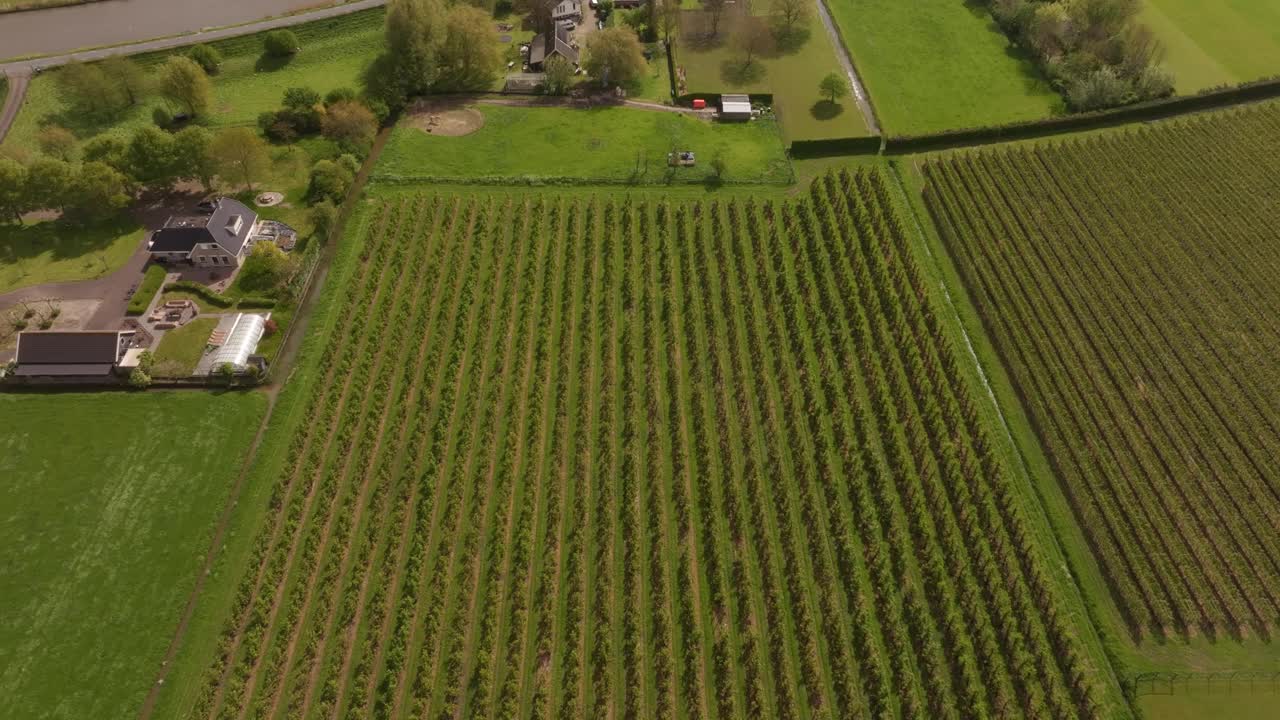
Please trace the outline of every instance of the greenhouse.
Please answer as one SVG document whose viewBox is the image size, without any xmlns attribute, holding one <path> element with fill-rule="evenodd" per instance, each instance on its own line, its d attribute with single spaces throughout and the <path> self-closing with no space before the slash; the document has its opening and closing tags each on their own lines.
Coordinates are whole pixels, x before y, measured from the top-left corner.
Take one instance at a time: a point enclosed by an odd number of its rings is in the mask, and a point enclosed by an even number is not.
<svg viewBox="0 0 1280 720">
<path fill-rule="evenodd" d="M 211 372 L 215 372 L 226 364 L 230 364 L 238 373 L 248 368 L 250 355 L 252 355 L 264 333 L 266 317 L 260 315 L 243 313 L 236 316 L 234 322 L 223 343 L 214 353 L 210 367 Z"/>
</svg>

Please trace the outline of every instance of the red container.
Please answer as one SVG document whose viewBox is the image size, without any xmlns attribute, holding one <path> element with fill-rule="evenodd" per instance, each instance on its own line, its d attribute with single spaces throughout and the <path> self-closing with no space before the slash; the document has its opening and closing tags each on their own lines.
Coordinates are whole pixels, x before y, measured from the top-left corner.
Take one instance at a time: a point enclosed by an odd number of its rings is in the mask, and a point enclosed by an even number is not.
<svg viewBox="0 0 1280 720">
<path fill-rule="evenodd" d="M 693 109 L 705 109 L 706 105 L 706 101 L 703 99 L 694 99 L 692 105 Z"/>
</svg>

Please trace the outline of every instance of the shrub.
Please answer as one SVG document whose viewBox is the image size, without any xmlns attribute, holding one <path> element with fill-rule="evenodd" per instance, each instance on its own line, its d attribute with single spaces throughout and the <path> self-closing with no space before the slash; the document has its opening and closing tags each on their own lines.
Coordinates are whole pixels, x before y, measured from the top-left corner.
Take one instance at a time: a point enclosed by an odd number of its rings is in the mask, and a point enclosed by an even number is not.
<svg viewBox="0 0 1280 720">
<path fill-rule="evenodd" d="M 313 228 L 314 235 L 322 240 L 326 240 L 329 234 L 337 223 L 338 215 L 335 205 L 329 200 L 325 199 L 314 205 L 310 211 L 309 217 Z"/>
<path fill-rule="evenodd" d="M 296 35 L 288 30 L 276 30 L 267 33 L 264 38 L 264 51 L 267 56 L 279 58 L 291 56 L 300 51 L 301 47 Z"/>
<path fill-rule="evenodd" d="M 127 315 L 139 315 L 145 312 L 156 294 L 164 283 L 166 272 L 164 268 L 158 265 L 152 265 L 147 268 L 142 281 L 130 299 L 127 311 Z"/>
<path fill-rule="evenodd" d="M 174 119 L 172 113 L 166 108 L 162 106 L 157 106 L 152 112 L 152 119 L 154 124 L 158 127 L 163 128 L 167 128 L 172 124 Z"/>
<path fill-rule="evenodd" d="M 239 300 L 237 304 L 237 308 L 242 309 L 269 309 L 274 308 L 278 301 L 274 298 L 260 297 L 244 297 Z"/>
<path fill-rule="evenodd" d="M 341 102 L 348 101 L 356 101 L 358 97 L 354 89 L 343 87 L 332 90 L 324 96 L 324 102 L 326 106 L 334 105 Z"/>
<path fill-rule="evenodd" d="M 316 201 L 328 200 L 336 204 L 341 203 L 354 179 L 354 174 L 349 169 L 338 162 L 326 160 L 319 160 L 312 168 L 309 181 L 308 196 Z"/>
<path fill-rule="evenodd" d="M 147 373 L 143 371 L 141 367 L 137 367 L 131 371 L 128 381 L 130 386 L 139 389 L 144 389 L 150 386 L 152 379 Z"/>
<path fill-rule="evenodd" d="M 223 59 L 221 53 L 215 48 L 209 45 L 203 44 L 199 44 L 192 47 L 187 51 L 186 55 L 195 62 L 208 74 L 216 74 Z"/>
</svg>

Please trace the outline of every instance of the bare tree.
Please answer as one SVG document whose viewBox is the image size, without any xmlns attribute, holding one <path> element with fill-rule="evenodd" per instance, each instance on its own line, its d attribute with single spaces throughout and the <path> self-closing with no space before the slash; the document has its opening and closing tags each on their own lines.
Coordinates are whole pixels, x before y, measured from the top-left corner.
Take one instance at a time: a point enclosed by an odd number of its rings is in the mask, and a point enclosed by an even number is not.
<svg viewBox="0 0 1280 720">
<path fill-rule="evenodd" d="M 813 11 L 813 0 L 772 0 L 771 9 L 780 35 L 789 36 L 800 26 L 808 21 Z"/>
<path fill-rule="evenodd" d="M 744 56 L 744 67 L 750 67 L 757 56 L 772 51 L 775 46 L 775 36 L 764 20 L 758 17 L 750 16 L 745 18 L 735 31 L 734 40 L 734 45 Z"/>
</svg>

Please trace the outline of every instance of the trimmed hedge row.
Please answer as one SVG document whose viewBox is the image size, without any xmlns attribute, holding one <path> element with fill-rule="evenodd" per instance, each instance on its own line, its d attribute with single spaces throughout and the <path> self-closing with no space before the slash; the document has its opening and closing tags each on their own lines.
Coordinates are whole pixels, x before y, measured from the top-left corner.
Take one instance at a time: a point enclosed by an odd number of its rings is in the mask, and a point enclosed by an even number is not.
<svg viewBox="0 0 1280 720">
<path fill-rule="evenodd" d="M 166 285 L 164 289 L 168 291 L 174 290 L 186 292 L 196 295 L 211 305 L 224 309 L 235 307 L 241 309 L 269 309 L 275 307 L 278 301 L 272 298 L 247 296 L 238 300 L 209 289 L 208 287 L 192 281 L 178 281 Z"/>
<path fill-rule="evenodd" d="M 152 265 L 147 268 L 142 281 L 131 297 L 127 309 L 127 315 L 141 315 L 146 311 L 154 297 L 164 283 L 166 271 L 162 266 Z"/>
<path fill-rule="evenodd" d="M 693 100 L 698 99 L 704 99 L 710 107 L 716 105 L 724 94 L 743 94 L 741 93 L 700 93 L 687 93 L 677 98 L 678 103 L 684 105 L 691 105 Z M 749 93 L 748 97 L 753 104 L 759 104 L 772 106 L 774 101 L 774 95 L 771 93 Z"/>
<path fill-rule="evenodd" d="M 1192 112 L 1222 108 L 1241 103 L 1265 100 L 1280 97 L 1280 77 L 1244 83 L 1240 85 L 1206 91 L 1196 95 L 1174 97 L 1105 110 L 1010 124 L 953 130 L 918 136 L 892 136 L 886 139 L 884 154 L 907 154 L 955 147 L 1034 138 L 1091 129 L 1098 129 L 1138 121 L 1158 120 Z"/>
<path fill-rule="evenodd" d="M 179 290 L 196 295 L 210 304 L 222 308 L 230 308 L 236 304 L 234 299 L 212 290 L 205 286 L 192 281 L 179 281 L 165 285 L 165 290 Z"/>
<path fill-rule="evenodd" d="M 852 155 L 864 155 L 879 154 L 882 144 L 882 138 L 876 134 L 872 136 L 836 138 L 808 140 L 797 140 L 792 142 L 789 149 L 791 157 L 799 159 Z"/>
<path fill-rule="evenodd" d="M 236 306 L 240 309 L 269 309 L 274 308 L 277 303 L 275 299 L 263 297 L 244 297 L 239 300 Z"/>
</svg>

